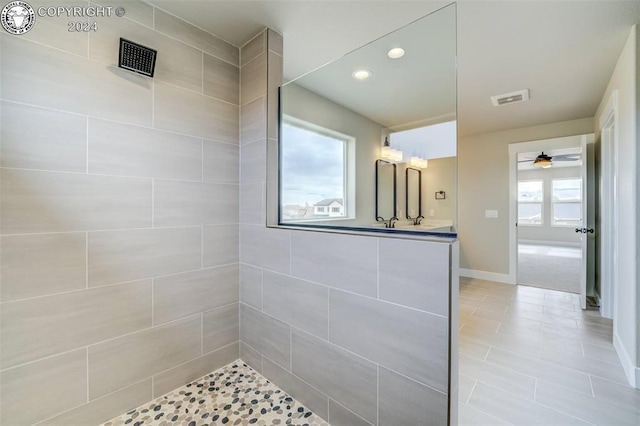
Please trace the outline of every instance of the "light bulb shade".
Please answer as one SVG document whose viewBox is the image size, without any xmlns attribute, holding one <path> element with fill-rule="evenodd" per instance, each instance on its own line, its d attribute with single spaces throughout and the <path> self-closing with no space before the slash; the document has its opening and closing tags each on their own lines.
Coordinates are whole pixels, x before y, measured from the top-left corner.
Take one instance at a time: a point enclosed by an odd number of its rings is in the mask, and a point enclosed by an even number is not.
<svg viewBox="0 0 640 426">
<path fill-rule="evenodd" d="M 545 168 L 550 168 L 552 165 L 552 161 L 549 159 L 536 159 L 534 162 L 534 166 Z"/>
<path fill-rule="evenodd" d="M 401 162 L 403 159 L 403 152 L 398 150 L 392 149 L 392 160 L 396 162 Z"/>
<path fill-rule="evenodd" d="M 380 157 L 384 160 L 391 160 L 392 150 L 390 146 L 382 146 L 381 149 L 380 153 Z"/>
<path fill-rule="evenodd" d="M 428 168 L 428 160 L 424 159 L 422 160 L 421 161 L 421 168 L 425 168 L 424 169 Z"/>
<path fill-rule="evenodd" d="M 410 164 L 412 167 L 421 168 L 422 161 L 425 161 L 420 158 L 421 157 L 413 156 L 410 159 Z"/>
</svg>

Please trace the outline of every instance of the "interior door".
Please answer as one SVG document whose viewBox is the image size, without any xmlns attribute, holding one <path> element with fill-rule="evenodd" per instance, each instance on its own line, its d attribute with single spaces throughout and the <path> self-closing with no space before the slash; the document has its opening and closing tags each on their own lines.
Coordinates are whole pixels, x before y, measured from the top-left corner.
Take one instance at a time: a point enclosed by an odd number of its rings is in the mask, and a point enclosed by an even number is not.
<svg viewBox="0 0 640 426">
<path fill-rule="evenodd" d="M 587 301 L 587 290 L 589 274 L 589 267 L 592 263 L 589 254 L 589 237 L 594 231 L 592 226 L 590 226 L 589 203 L 592 186 L 594 185 L 593 178 L 588 172 L 590 156 L 587 147 L 586 140 L 582 140 L 582 164 L 581 168 L 582 192 L 582 200 L 581 204 L 582 212 L 582 222 L 581 227 L 575 230 L 580 233 L 582 261 L 581 267 L 580 288 L 580 303 L 582 309 L 586 309 Z"/>
</svg>

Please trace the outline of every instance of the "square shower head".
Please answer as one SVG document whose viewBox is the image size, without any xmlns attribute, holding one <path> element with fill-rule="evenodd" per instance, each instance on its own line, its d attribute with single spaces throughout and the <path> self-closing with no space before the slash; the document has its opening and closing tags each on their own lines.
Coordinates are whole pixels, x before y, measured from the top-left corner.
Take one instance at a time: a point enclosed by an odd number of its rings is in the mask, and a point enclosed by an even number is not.
<svg viewBox="0 0 640 426">
<path fill-rule="evenodd" d="M 157 51 L 128 40 L 120 38 L 119 61 L 119 67 L 125 69 L 147 76 L 152 77 L 154 74 Z"/>
</svg>

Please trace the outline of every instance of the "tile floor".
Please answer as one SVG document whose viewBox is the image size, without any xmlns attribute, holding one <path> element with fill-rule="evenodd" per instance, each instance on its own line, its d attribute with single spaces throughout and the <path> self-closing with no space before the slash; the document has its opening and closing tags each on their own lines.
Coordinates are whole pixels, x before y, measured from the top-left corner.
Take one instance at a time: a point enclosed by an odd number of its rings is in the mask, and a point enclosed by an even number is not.
<svg viewBox="0 0 640 426">
<path fill-rule="evenodd" d="M 640 391 L 629 386 L 612 344 L 612 322 L 600 316 L 598 311 L 581 311 L 577 295 L 539 288 L 509 285 L 486 281 L 462 278 L 460 296 L 460 355 L 459 422 L 460 426 L 475 425 L 605 425 L 609 426 L 640 425 Z"/>
<path fill-rule="evenodd" d="M 133 426 L 150 425 L 162 426 L 167 425 L 195 426 L 214 425 L 258 425 L 330 426 L 326 422 L 309 410 L 241 361 L 238 360 L 174 391 L 103 424 L 102 426 L 114 426 L 129 425 Z"/>
</svg>

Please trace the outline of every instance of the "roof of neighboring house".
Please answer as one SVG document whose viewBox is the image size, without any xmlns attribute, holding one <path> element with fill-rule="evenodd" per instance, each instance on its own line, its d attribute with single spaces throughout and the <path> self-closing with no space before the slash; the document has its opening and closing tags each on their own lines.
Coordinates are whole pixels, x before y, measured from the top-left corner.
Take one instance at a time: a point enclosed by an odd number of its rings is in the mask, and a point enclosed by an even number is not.
<svg viewBox="0 0 640 426">
<path fill-rule="evenodd" d="M 343 205 L 343 199 L 339 198 L 327 198 L 329 199 L 324 199 L 314 204 L 314 206 L 328 206 L 334 203 L 335 202 L 340 203 L 338 204 Z"/>
</svg>

